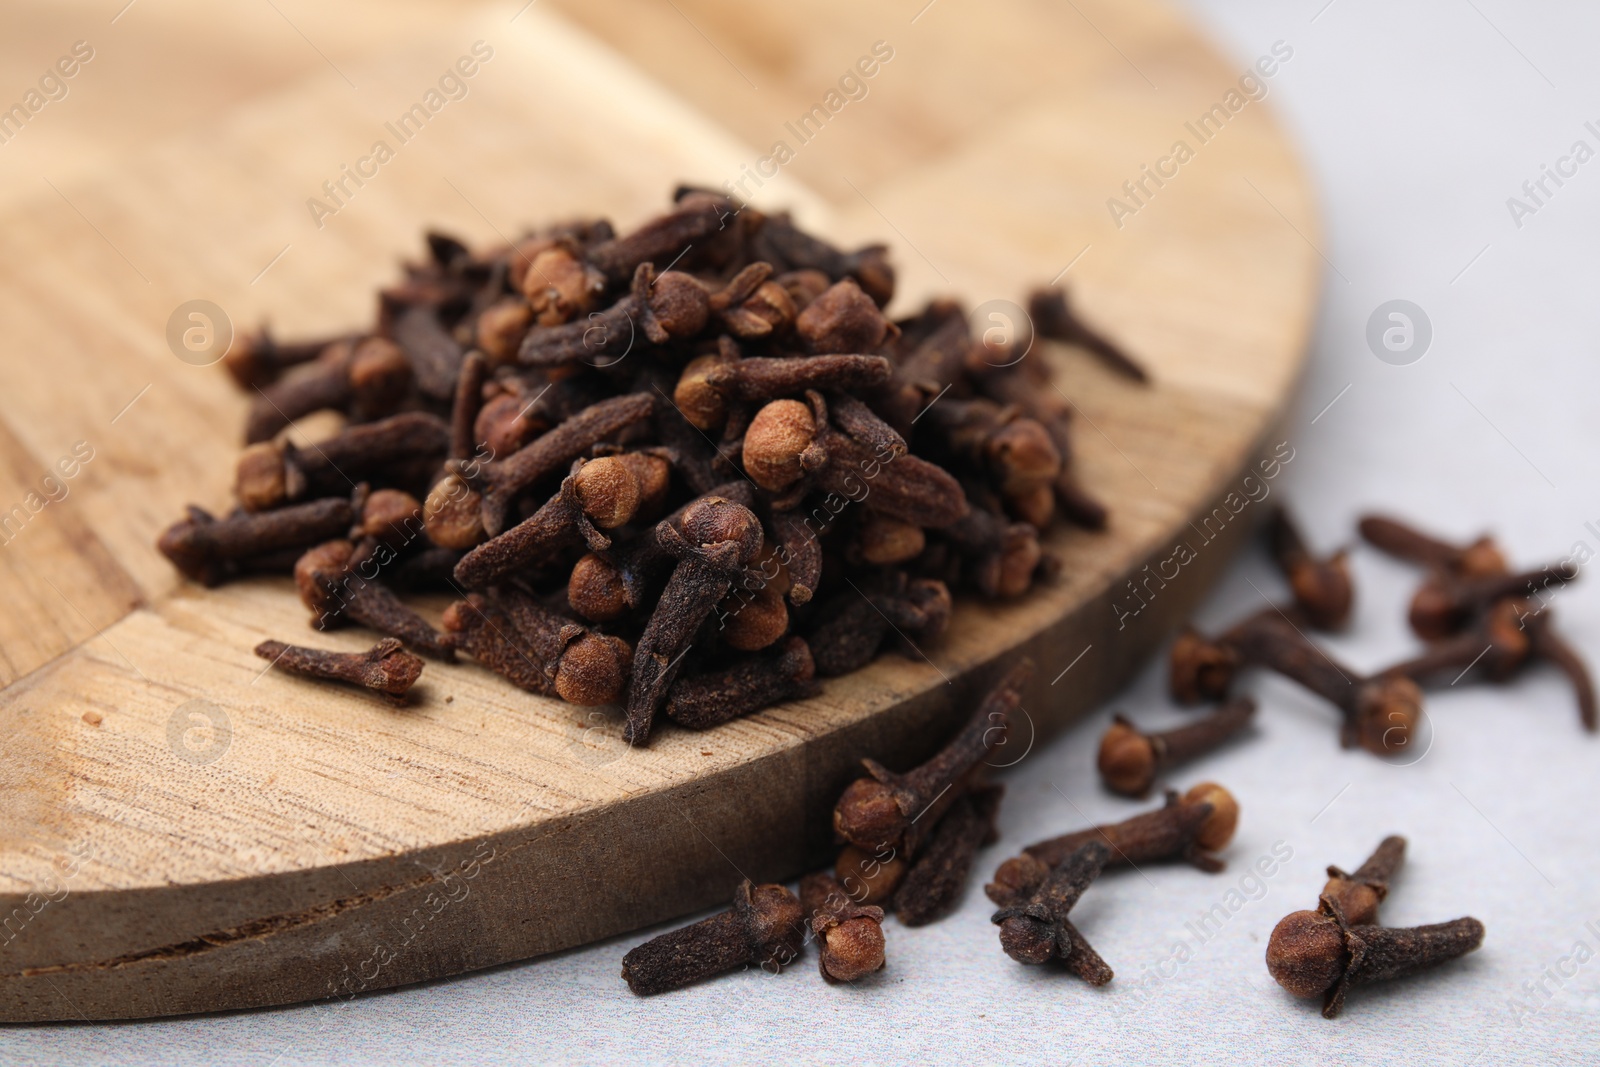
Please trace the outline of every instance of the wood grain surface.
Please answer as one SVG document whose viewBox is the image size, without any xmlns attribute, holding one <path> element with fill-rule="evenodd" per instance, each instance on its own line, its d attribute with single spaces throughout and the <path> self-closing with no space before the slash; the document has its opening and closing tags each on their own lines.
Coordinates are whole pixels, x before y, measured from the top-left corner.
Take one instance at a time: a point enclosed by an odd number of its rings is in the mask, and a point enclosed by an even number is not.
<svg viewBox="0 0 1600 1067">
<path fill-rule="evenodd" d="M 9 70 L 43 71 L 81 38 L 96 55 L 0 152 L 0 521 L 0 719 L 9 741 L 0 760 L 0 1021 L 131 1018 L 342 996 L 553 952 L 726 900 L 738 878 L 787 878 L 828 857 L 827 810 L 864 755 L 903 768 L 930 753 L 1001 665 L 1026 652 L 1041 664 L 1009 762 L 1114 690 L 1189 610 L 1256 518 L 1249 506 L 1202 521 L 1267 452 L 1298 377 L 1320 269 L 1312 194 L 1267 103 L 1250 103 L 1119 228 L 1105 205 L 1236 83 L 1246 61 L 1223 61 L 1172 12 L 1150 0 L 860 5 L 833 2 L 762 9 L 725 0 L 520 4 L 463 10 L 427 4 L 277 5 L 241 27 L 204 4 L 137 5 L 115 17 L 96 5 L 27 4 L 3 50 Z M 1080 471 L 1114 513 L 1107 533 L 1057 532 L 1062 577 L 1014 605 L 962 604 L 948 635 L 917 660 L 890 655 L 820 694 L 699 735 L 668 727 L 643 751 L 622 745 L 619 712 L 574 708 L 517 691 L 473 665 L 427 667 L 414 705 L 401 709 L 260 669 L 253 645 L 310 633 L 288 580 L 257 580 L 208 591 L 180 581 L 152 543 L 188 502 L 225 507 L 246 403 L 218 369 L 181 363 L 165 342 L 168 315 L 190 298 L 215 300 L 241 329 L 267 319 L 285 336 L 367 321 L 375 293 L 434 225 L 485 243 L 546 219 L 602 211 L 626 226 L 660 209 L 678 180 L 720 186 L 752 164 L 878 40 L 895 56 L 755 197 L 842 241 L 886 240 L 903 275 L 898 311 L 940 292 L 976 305 L 1060 276 L 1088 316 L 1145 360 L 1156 380 L 1140 389 L 1059 345 L 1037 349 L 1079 411 Z M 320 229 L 305 205 L 480 40 L 494 56 Z M 1175 579 L 1148 586 L 1148 607 L 1121 626 L 1113 602 L 1181 540 L 1197 551 Z M 318 642 L 353 650 L 370 636 L 335 632 Z"/>
</svg>

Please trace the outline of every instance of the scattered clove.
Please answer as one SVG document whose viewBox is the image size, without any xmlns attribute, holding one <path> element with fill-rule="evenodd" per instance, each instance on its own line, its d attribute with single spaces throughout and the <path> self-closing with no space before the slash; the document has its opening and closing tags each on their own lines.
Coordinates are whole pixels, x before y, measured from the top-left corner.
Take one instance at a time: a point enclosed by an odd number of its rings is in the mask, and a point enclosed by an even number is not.
<svg viewBox="0 0 1600 1067">
<path fill-rule="evenodd" d="M 737 888 L 731 910 L 655 938 L 629 951 L 623 958 L 622 976 L 635 995 L 646 996 L 674 990 L 748 964 L 775 973 L 797 957 L 803 944 L 805 916 L 799 901 L 784 886 L 773 884 L 755 886 L 747 879 Z"/>
<path fill-rule="evenodd" d="M 883 910 L 879 907 L 856 904 L 832 875 L 824 871 L 807 875 L 800 881 L 800 904 L 819 949 L 819 972 L 828 983 L 853 982 L 885 967 L 885 938 L 882 928 Z"/>
<path fill-rule="evenodd" d="M 914 927 L 928 924 L 943 918 L 957 906 L 978 849 L 998 839 L 995 823 L 1004 788 L 998 785 L 971 786 L 966 794 L 956 799 L 937 827 L 922 853 L 908 870 L 893 897 L 893 910 L 904 925 Z"/>
<path fill-rule="evenodd" d="M 998 925 L 1001 944 L 1006 954 L 1019 963 L 1038 965 L 1056 958 L 1068 970 L 1096 987 L 1112 981 L 1113 972 L 1068 918 L 1068 913 L 1111 858 L 1111 850 L 1101 841 L 1089 841 L 1077 849 L 1052 871 L 1025 902 L 1003 907 L 992 916 L 992 922 Z"/>
<path fill-rule="evenodd" d="M 348 682 L 380 693 L 396 704 L 403 703 L 410 688 L 419 678 L 425 664 L 420 658 L 405 650 L 397 638 L 384 638 L 365 653 L 343 653 L 292 645 L 273 640 L 263 641 L 253 649 L 256 655 L 269 661 L 274 668 L 318 678 Z"/>
<path fill-rule="evenodd" d="M 895 774 L 871 759 L 861 761 L 870 775 L 849 785 L 834 809 L 834 828 L 839 837 L 863 849 L 887 846 L 906 856 L 916 856 L 922 841 L 961 792 L 959 788 L 1006 735 L 1011 713 L 1020 705 L 1022 690 L 1032 678 L 1033 662 L 1025 658 L 1014 665 L 982 701 L 962 731 L 932 759 L 905 774 Z"/>
<path fill-rule="evenodd" d="M 1201 783 L 1181 796 L 1169 790 L 1163 807 L 1116 823 L 1077 831 L 1028 846 L 1023 853 L 1002 863 L 985 891 L 994 903 L 1008 907 L 1027 900 L 1055 867 L 1087 843 L 1099 841 L 1110 849 L 1107 865 L 1138 865 L 1180 859 L 1210 874 L 1223 870 L 1224 864 L 1209 854 L 1225 847 L 1232 838 L 1238 822 L 1239 806 L 1229 791 L 1214 783 Z"/>
<path fill-rule="evenodd" d="M 1321 911 L 1295 911 L 1276 924 L 1266 952 L 1268 970 L 1279 984 L 1298 998 L 1324 998 L 1323 1017 L 1333 1019 L 1340 1013 L 1349 987 L 1401 977 L 1465 955 L 1481 946 L 1485 931 L 1481 921 L 1468 917 L 1431 925 L 1403 928 L 1348 924 L 1337 912 Z"/>
<path fill-rule="evenodd" d="M 1268 535 L 1273 558 L 1288 580 L 1295 602 L 1312 625 L 1322 630 L 1339 630 L 1348 622 L 1353 600 L 1353 587 L 1347 564 L 1347 552 L 1342 549 L 1327 558 L 1318 558 L 1311 553 L 1298 528 L 1284 508 L 1278 508 L 1269 518 Z"/>
<path fill-rule="evenodd" d="M 1082 347 L 1121 374 L 1141 383 L 1149 382 L 1149 373 L 1118 346 L 1082 322 L 1071 309 L 1064 287 L 1051 287 L 1034 291 L 1029 297 L 1028 314 L 1034 329 L 1041 336 Z"/>
<path fill-rule="evenodd" d="M 1212 750 L 1226 741 L 1251 721 L 1257 708 L 1255 702 L 1247 697 L 1236 697 L 1205 718 L 1184 726 L 1157 733 L 1145 734 L 1119 713 L 1114 716 L 1112 725 L 1103 736 L 1098 754 L 1098 768 L 1107 789 L 1133 798 L 1148 795 L 1158 776 L 1171 768 Z"/>
<path fill-rule="evenodd" d="M 1388 894 L 1391 881 L 1404 861 L 1407 840 L 1397 834 L 1385 837 L 1373 854 L 1354 872 L 1349 874 L 1331 864 L 1327 869 L 1328 879 L 1321 893 L 1321 901 L 1342 917 L 1349 926 L 1362 926 L 1376 923 L 1378 907 Z"/>
</svg>

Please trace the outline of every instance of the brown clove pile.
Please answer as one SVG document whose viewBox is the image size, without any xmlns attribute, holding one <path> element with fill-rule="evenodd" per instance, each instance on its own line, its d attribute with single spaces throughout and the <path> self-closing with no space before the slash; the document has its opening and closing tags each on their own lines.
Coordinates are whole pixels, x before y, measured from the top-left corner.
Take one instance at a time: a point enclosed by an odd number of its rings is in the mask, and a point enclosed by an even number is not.
<svg viewBox="0 0 1600 1067">
<path fill-rule="evenodd" d="M 696 730 L 815 692 L 816 679 L 856 671 L 890 648 L 914 654 L 945 631 L 956 592 L 997 599 L 1022 596 L 1054 571 L 1040 538 L 1058 521 L 1103 529 L 1107 511 L 1077 479 L 1072 460 L 1071 404 L 1053 387 L 1043 358 L 1025 358 L 1040 337 L 1078 346 L 1134 382 L 1148 378 L 1131 358 L 1081 319 L 1058 288 L 1032 294 L 1033 322 L 1003 343 L 974 335 L 962 306 L 942 299 L 898 320 L 885 315 L 896 281 L 882 245 L 846 252 L 800 230 L 786 214 L 765 214 L 700 189 L 679 188 L 668 212 L 622 234 L 603 218 L 564 222 L 484 250 L 433 232 L 426 257 L 380 294 L 368 328 L 286 343 L 264 330 L 236 341 L 223 363 L 252 401 L 235 474 L 236 507 L 220 517 L 197 508 L 162 534 L 158 546 L 186 577 L 211 585 L 252 574 L 293 574 L 317 629 L 359 625 L 447 663 L 459 652 L 527 690 L 581 704 L 625 704 L 627 741 L 643 745 L 662 715 Z M 318 412 L 343 418 L 340 432 L 309 444 L 297 438 L 296 421 Z M 405 602 L 417 592 L 454 595 L 440 629 Z"/>
</svg>

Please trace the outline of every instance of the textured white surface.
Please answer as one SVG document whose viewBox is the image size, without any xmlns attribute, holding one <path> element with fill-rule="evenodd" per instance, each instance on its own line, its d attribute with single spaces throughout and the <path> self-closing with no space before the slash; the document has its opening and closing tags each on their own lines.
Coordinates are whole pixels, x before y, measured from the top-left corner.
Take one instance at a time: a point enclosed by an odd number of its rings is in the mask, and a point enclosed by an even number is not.
<svg viewBox="0 0 1600 1067">
<path fill-rule="evenodd" d="M 1467 688 L 1430 698 L 1434 736 L 1425 756 L 1404 767 L 1336 748 L 1333 713 L 1284 683 L 1252 680 L 1263 707 L 1254 737 L 1176 775 L 1179 786 L 1210 777 L 1235 789 L 1244 815 L 1221 876 L 1173 866 L 1112 874 L 1091 889 L 1073 915 L 1119 976 L 1106 990 L 1004 959 L 976 884 L 955 917 L 917 932 L 889 925 L 889 971 L 852 989 L 824 986 L 810 958 L 781 978 L 747 973 L 646 1002 L 634 999 L 617 978 L 622 954 L 644 934 L 525 964 L 344 1003 L 150 1023 L 0 1030 L 0 1061 L 64 1063 L 688 1062 L 1403 1063 L 1595 1063 L 1600 1035 L 1600 959 L 1571 959 L 1576 941 L 1600 954 L 1600 864 L 1595 823 L 1600 740 L 1581 734 L 1564 683 L 1543 670 L 1505 689 Z M 1429 0 L 1398 5 L 1371 0 L 1192 0 L 1241 66 L 1282 38 L 1296 53 L 1271 84 L 1271 101 L 1297 135 L 1324 196 L 1328 273 L 1312 368 L 1289 438 L 1298 455 L 1277 487 L 1321 546 L 1347 539 L 1363 509 L 1394 509 L 1457 537 L 1493 527 L 1521 562 L 1566 555 L 1578 541 L 1600 553 L 1600 493 L 1594 491 L 1600 366 L 1594 358 L 1600 268 L 1591 241 L 1600 220 L 1600 161 L 1584 167 L 1518 230 L 1504 202 L 1581 137 L 1600 147 L 1583 122 L 1600 118 L 1591 50 L 1600 16 L 1591 5 Z M 1266 938 L 1279 916 L 1313 903 L 1326 863 L 1355 866 L 1386 832 L 1408 835 L 1412 854 L 1383 915 L 1393 925 L 1477 915 L 1489 931 L 1480 953 L 1426 976 L 1355 993 L 1336 1022 L 1279 991 L 1262 966 Z M 1032 839 L 1140 810 L 1099 790 L 1091 762 L 1110 707 L 1026 758 L 1008 777 L 1002 841 L 979 858 L 979 875 Z M 1351 632 L 1327 645 L 1362 669 L 1411 652 L 1402 614 L 1415 573 L 1358 549 L 1359 606 Z M 1380 363 L 1362 338 L 1369 313 L 1393 297 L 1417 302 L 1433 320 L 1432 350 L 1410 367 Z M 1257 553 L 1236 565 L 1200 615 L 1203 627 L 1224 623 L 1282 589 Z M 1278 842 L 1293 855 L 1202 945 L 1184 924 L 1220 902 Z M 1560 620 L 1573 640 L 1600 660 L 1600 589 L 1590 576 L 1560 599 Z M 1144 724 L 1180 722 L 1153 667 L 1116 703 Z M 1147 224 L 1183 194 L 1181 181 L 1129 225 Z M 1181 940 L 1193 956 L 1176 968 L 1167 962 Z"/>
</svg>

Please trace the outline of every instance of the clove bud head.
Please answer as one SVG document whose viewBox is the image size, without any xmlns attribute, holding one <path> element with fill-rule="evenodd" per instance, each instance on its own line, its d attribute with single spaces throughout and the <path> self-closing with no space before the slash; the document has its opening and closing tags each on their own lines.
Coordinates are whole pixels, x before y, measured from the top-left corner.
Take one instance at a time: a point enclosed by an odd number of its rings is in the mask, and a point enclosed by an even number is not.
<svg viewBox="0 0 1600 1067">
<path fill-rule="evenodd" d="M 892 788 L 874 778 L 866 777 L 852 782 L 841 796 L 834 813 L 834 827 L 837 835 L 853 843 L 869 842 L 884 844 L 897 844 L 906 825 L 906 817 Z"/>
<path fill-rule="evenodd" d="M 873 908 L 879 914 L 877 919 L 864 915 L 846 919 L 821 933 L 820 950 L 823 968 L 828 976 L 837 981 L 851 982 L 882 969 L 885 965 L 886 940 L 881 925 L 882 910 Z"/>
<path fill-rule="evenodd" d="M 1354 599 L 1353 585 L 1347 566 L 1347 553 L 1342 550 L 1326 560 L 1304 559 L 1290 569 L 1287 577 L 1296 602 L 1316 627 L 1323 629 L 1339 629 L 1348 620 Z"/>
<path fill-rule="evenodd" d="M 1343 934 L 1336 920 L 1317 911 L 1302 910 L 1284 917 L 1273 930 L 1266 953 L 1268 971 L 1280 985 L 1297 998 L 1319 998 L 1336 984 L 1345 972 L 1348 962 Z"/>
<path fill-rule="evenodd" d="M 1211 805 L 1212 811 L 1199 828 L 1194 839 L 1196 844 L 1208 851 L 1220 851 L 1232 840 L 1237 827 L 1239 816 L 1239 806 L 1237 800 L 1225 787 L 1213 782 L 1203 782 L 1193 787 L 1184 794 L 1182 802 L 1186 804 L 1204 803 Z"/>
<path fill-rule="evenodd" d="M 1018 963 L 1036 965 L 1047 963 L 1057 955 L 1057 940 L 1047 913 L 1042 916 L 1030 915 L 1025 908 L 1023 914 L 1014 915 L 1003 920 L 1000 925 L 999 936 L 1003 951 Z M 1063 946 L 1062 957 L 1066 956 L 1071 946 Z"/>
<path fill-rule="evenodd" d="M 681 523 L 685 541 L 692 545 L 707 547 L 728 544 L 735 545 L 735 565 L 742 567 L 751 562 L 760 551 L 763 533 L 759 519 L 747 507 L 722 497 L 708 496 L 694 501 L 682 512 Z"/>
<path fill-rule="evenodd" d="M 614 620 L 623 616 L 629 609 L 626 588 L 622 573 L 612 562 L 597 554 L 591 552 L 580 558 L 574 566 L 568 584 L 567 593 L 569 605 L 579 614 L 590 621 L 601 622 Z"/>
<path fill-rule="evenodd" d="M 1422 692 L 1415 682 L 1402 676 L 1388 675 L 1376 678 L 1364 684 L 1358 698 L 1355 715 L 1347 731 L 1348 740 L 1379 756 L 1396 755 L 1408 746 L 1422 715 Z"/>
<path fill-rule="evenodd" d="M 1185 629 L 1175 640 L 1169 655 L 1169 688 L 1175 700 L 1186 705 L 1225 700 L 1240 665 L 1240 657 L 1232 647 L 1210 640 L 1192 629 Z"/>
<path fill-rule="evenodd" d="M 854 280 L 847 278 L 835 284 L 807 305 L 797 318 L 795 324 L 796 331 L 812 353 L 822 354 L 872 353 L 883 343 L 889 329 L 889 324 L 874 301 L 866 295 Z"/>
<path fill-rule="evenodd" d="M 804 473 L 803 454 L 813 446 L 817 430 L 816 420 L 809 406 L 796 400 L 780 399 L 764 405 L 751 421 L 744 438 L 743 461 L 747 473 L 761 488 L 774 492 L 782 492 L 798 482 Z"/>
<path fill-rule="evenodd" d="M 727 401 L 708 379 L 712 370 L 729 360 L 718 352 L 695 357 L 686 365 L 674 390 L 673 403 L 692 425 L 703 431 L 715 430 L 721 427 L 727 416 Z"/>
<path fill-rule="evenodd" d="M 606 456 L 583 463 L 573 477 L 573 488 L 582 511 L 601 529 L 612 529 L 627 523 L 637 511 L 640 501 L 640 487 L 637 479 L 627 463 L 619 456 Z"/>
<path fill-rule="evenodd" d="M 1102 739 L 1098 756 L 1098 769 L 1107 786 L 1114 791 L 1128 796 L 1143 796 L 1151 787 L 1155 779 L 1157 763 L 1156 754 L 1151 740 L 1131 724 L 1119 719 L 1112 724 Z"/>
<path fill-rule="evenodd" d="M 614 636 L 588 633 L 567 647 L 561 657 L 555 680 L 556 691 L 564 701 L 581 706 L 596 706 L 612 704 L 620 700 L 627 683 L 632 663 L 632 647 L 624 640 Z"/>
<path fill-rule="evenodd" d="M 1005 901 L 1026 900 L 1050 874 L 1049 866 L 1029 853 L 1024 852 L 1003 862 L 995 872 L 992 883 L 986 887 L 987 896 L 998 903 Z"/>
</svg>

